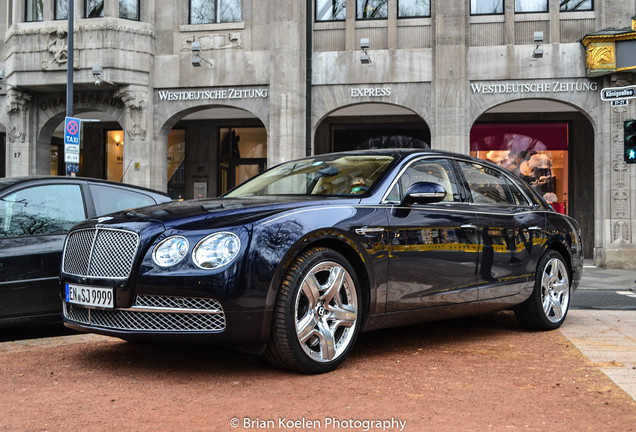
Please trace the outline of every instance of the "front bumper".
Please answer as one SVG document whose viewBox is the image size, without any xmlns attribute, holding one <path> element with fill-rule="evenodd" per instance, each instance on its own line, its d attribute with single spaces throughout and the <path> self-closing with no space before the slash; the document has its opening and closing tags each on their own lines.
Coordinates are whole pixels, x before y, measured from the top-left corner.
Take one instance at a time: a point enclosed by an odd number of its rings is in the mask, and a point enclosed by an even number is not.
<svg viewBox="0 0 636 432">
<path fill-rule="evenodd" d="M 67 327 L 84 332 L 89 332 L 118 337 L 126 340 L 167 341 L 196 341 L 229 345 L 261 344 L 268 341 L 272 310 L 258 311 L 244 311 L 224 312 L 215 300 L 207 300 L 212 304 L 216 303 L 219 309 L 209 309 L 161 308 L 140 307 L 138 300 L 132 308 L 118 308 L 110 310 L 91 308 L 71 304 L 64 302 L 64 322 Z"/>
</svg>

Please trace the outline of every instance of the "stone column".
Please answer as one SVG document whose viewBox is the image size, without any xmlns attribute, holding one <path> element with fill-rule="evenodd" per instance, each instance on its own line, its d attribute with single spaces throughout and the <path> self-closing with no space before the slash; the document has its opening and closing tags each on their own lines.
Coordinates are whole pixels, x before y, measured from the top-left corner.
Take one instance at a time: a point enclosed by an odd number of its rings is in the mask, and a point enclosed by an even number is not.
<svg viewBox="0 0 636 432">
<path fill-rule="evenodd" d="M 270 69 L 270 113 L 267 150 L 268 156 L 268 166 L 272 166 L 283 161 L 305 156 L 305 66 L 306 62 L 305 43 L 306 1 L 271 0 L 269 6 L 269 26 L 270 31 L 269 42 L 269 51 L 271 56 Z"/>
<path fill-rule="evenodd" d="M 431 128 L 431 148 L 462 153 L 469 153 L 469 127 L 467 123 L 468 101 L 468 86 L 466 82 L 466 31 L 467 1 L 452 0 L 441 2 L 434 2 L 435 11 L 434 30 L 434 74 L 432 87 L 433 91 L 433 104 L 435 115 L 435 121 Z"/>
<path fill-rule="evenodd" d="M 35 157 L 36 153 L 35 144 L 35 139 L 31 139 L 29 125 L 29 112 L 31 95 L 11 88 L 7 93 L 6 99 L 6 111 L 7 115 L 6 134 L 6 177 L 35 175 Z"/>
<path fill-rule="evenodd" d="M 153 124 L 153 104 L 149 103 L 150 93 L 147 87 L 131 85 L 120 88 L 113 97 L 121 99 L 125 106 L 124 135 L 124 182 L 127 183 L 161 190 L 165 188 L 165 173 L 162 177 L 157 165 L 160 161 L 160 149 L 156 149 L 151 129 Z M 165 161 L 165 148 L 163 153 Z"/>
<path fill-rule="evenodd" d="M 612 108 L 606 101 L 604 109 L 608 110 L 609 126 L 609 142 L 607 144 L 609 167 L 597 166 L 602 172 L 597 177 L 609 179 L 608 195 L 604 195 L 605 204 L 601 202 L 602 208 L 608 208 L 610 213 L 605 215 L 603 246 L 602 250 L 596 250 L 596 260 L 598 264 L 609 267 L 620 268 L 636 268 L 636 247 L 634 231 L 636 224 L 634 211 L 636 188 L 635 182 L 636 176 L 636 166 L 624 162 L 624 120 L 636 118 L 633 105 Z M 617 75 L 612 76 L 611 85 L 621 87 L 633 84 L 630 74 Z"/>
</svg>

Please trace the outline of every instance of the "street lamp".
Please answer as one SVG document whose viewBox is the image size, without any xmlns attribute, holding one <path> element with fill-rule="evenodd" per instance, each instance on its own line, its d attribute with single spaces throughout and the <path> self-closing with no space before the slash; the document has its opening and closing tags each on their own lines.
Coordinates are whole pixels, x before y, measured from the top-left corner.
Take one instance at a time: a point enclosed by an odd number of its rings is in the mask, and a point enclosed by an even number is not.
<svg viewBox="0 0 636 432">
<path fill-rule="evenodd" d="M 104 82 L 111 85 L 115 85 L 114 83 L 106 79 L 102 76 L 103 74 L 103 70 L 102 66 L 93 66 L 92 69 L 92 74 L 95 79 L 95 83 L 94 81 L 95 86 L 100 86 L 101 82 Z"/>
<path fill-rule="evenodd" d="M 201 43 L 198 41 L 193 41 L 191 47 L 192 51 L 192 55 L 191 62 L 194 67 L 201 67 L 201 61 L 203 61 L 213 68 L 215 63 L 201 56 Z"/>
<path fill-rule="evenodd" d="M 543 56 L 543 50 L 541 44 L 543 43 L 544 39 L 543 31 L 535 31 L 534 33 L 533 40 L 536 45 L 536 47 L 533 52 L 532 57 L 535 58 L 542 58 Z"/>
<path fill-rule="evenodd" d="M 370 56 L 368 54 L 367 50 L 368 50 L 370 46 L 370 42 L 369 38 L 361 38 L 360 43 L 360 48 L 364 51 L 361 55 L 360 60 L 362 64 L 370 64 L 371 62 Z"/>
</svg>

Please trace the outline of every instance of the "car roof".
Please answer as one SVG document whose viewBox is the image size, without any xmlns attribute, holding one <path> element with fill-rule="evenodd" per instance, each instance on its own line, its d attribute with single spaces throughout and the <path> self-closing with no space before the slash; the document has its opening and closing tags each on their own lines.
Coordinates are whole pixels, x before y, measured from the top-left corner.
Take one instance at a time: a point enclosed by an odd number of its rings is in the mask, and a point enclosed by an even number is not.
<svg viewBox="0 0 636 432">
<path fill-rule="evenodd" d="M 340 155 L 390 155 L 394 156 L 397 155 L 404 157 L 414 154 L 427 155 L 435 155 L 455 157 L 470 158 L 468 155 L 441 150 L 436 150 L 428 148 L 384 148 L 382 149 L 371 149 L 355 150 L 338 152 L 308 156 L 308 158 L 316 158 Z"/>
<path fill-rule="evenodd" d="M 26 176 L 16 177 L 0 178 L 0 191 L 16 185 L 25 184 L 56 184 L 68 182 L 70 183 L 77 182 L 85 182 L 93 184 L 98 184 L 124 188 L 146 192 L 146 193 L 168 197 L 167 193 L 147 188 L 129 184 L 100 179 L 84 177 L 58 176 L 46 175 L 40 175 L 38 176 Z"/>
</svg>

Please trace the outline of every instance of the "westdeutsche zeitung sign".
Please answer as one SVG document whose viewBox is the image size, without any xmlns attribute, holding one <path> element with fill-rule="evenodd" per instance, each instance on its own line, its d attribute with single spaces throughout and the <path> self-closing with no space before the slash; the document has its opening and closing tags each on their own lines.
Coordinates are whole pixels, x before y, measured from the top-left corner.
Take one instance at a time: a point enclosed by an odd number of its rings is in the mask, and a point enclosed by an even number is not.
<svg viewBox="0 0 636 432">
<path fill-rule="evenodd" d="M 584 81 L 551 81 L 545 80 L 543 81 L 538 81 L 518 83 L 494 83 L 490 82 L 486 83 L 470 83 L 472 94 L 495 94 L 540 93 L 564 93 L 598 91 L 598 85 L 596 82 Z"/>
<path fill-rule="evenodd" d="M 176 90 L 162 90 L 158 91 L 159 101 L 194 101 L 217 100 L 246 99 L 268 98 L 268 88 L 220 88 L 217 89 Z"/>
</svg>

